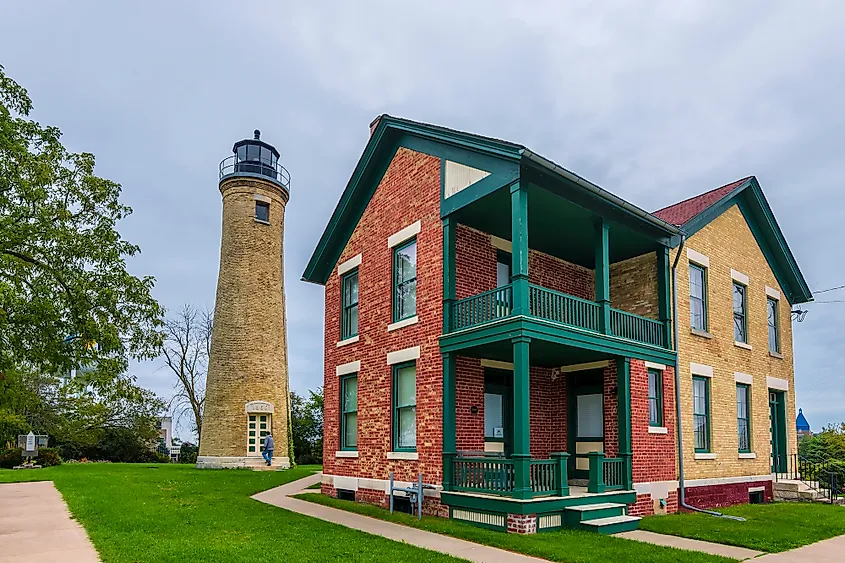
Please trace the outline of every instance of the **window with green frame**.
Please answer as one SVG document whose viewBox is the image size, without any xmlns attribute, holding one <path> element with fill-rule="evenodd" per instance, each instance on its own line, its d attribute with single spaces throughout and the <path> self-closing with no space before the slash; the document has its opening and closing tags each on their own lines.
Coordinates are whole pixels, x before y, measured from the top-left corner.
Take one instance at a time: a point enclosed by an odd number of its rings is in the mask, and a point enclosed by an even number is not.
<svg viewBox="0 0 845 563">
<path fill-rule="evenodd" d="M 738 383 L 736 387 L 737 391 L 737 417 L 738 439 L 738 450 L 742 453 L 747 453 L 751 451 L 750 436 L 750 417 L 749 413 L 750 397 L 750 386 Z"/>
<path fill-rule="evenodd" d="M 734 282 L 733 287 L 733 308 L 734 328 L 735 342 L 748 343 L 747 326 L 747 321 L 746 286 Z"/>
<path fill-rule="evenodd" d="M 662 372 L 655 369 L 648 369 L 648 390 L 649 412 L 649 426 L 663 427 L 663 391 Z"/>
<path fill-rule="evenodd" d="M 710 452 L 710 406 L 709 387 L 710 383 L 709 378 L 693 376 L 693 408 L 694 422 L 693 426 L 694 434 L 694 444 L 695 452 Z"/>
<path fill-rule="evenodd" d="M 706 274 L 705 268 L 690 262 L 689 267 L 690 293 L 690 316 L 691 328 L 702 331 L 707 331 L 707 325 Z"/>
<path fill-rule="evenodd" d="M 353 374 L 341 378 L 341 450 L 357 450 L 357 387 L 358 385 L 357 374 Z"/>
<path fill-rule="evenodd" d="M 357 268 L 345 274 L 342 278 L 342 300 L 341 323 L 341 341 L 356 336 L 358 332 L 358 270 Z"/>
<path fill-rule="evenodd" d="M 400 364 L 393 367 L 393 451 L 416 451 L 416 364 L 412 363 Z"/>
<path fill-rule="evenodd" d="M 417 251 L 416 239 L 413 238 L 394 248 L 393 259 L 393 322 L 401 321 L 416 315 L 416 273 Z"/>
<path fill-rule="evenodd" d="M 769 351 L 776 353 L 780 352 L 778 317 L 778 300 L 769 297 L 767 300 L 767 311 L 768 333 Z"/>
</svg>

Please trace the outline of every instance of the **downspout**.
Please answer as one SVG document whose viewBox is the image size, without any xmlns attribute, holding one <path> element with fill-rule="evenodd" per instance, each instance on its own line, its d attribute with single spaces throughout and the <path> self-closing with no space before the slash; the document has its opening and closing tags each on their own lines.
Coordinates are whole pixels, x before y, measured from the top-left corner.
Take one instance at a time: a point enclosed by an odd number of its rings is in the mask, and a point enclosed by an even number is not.
<svg viewBox="0 0 845 563">
<path fill-rule="evenodd" d="M 675 384 L 676 426 L 678 449 L 679 489 L 679 506 L 688 510 L 707 514 L 718 517 L 741 521 L 745 521 L 744 518 L 728 515 L 718 512 L 697 508 L 686 503 L 685 496 L 684 466 L 681 401 L 679 368 L 680 362 L 678 352 L 678 314 L 677 285 L 677 266 L 685 244 L 685 236 L 682 232 L 679 248 L 672 266 L 673 322 L 673 341 L 675 352 L 675 364 L 674 368 Z"/>
</svg>

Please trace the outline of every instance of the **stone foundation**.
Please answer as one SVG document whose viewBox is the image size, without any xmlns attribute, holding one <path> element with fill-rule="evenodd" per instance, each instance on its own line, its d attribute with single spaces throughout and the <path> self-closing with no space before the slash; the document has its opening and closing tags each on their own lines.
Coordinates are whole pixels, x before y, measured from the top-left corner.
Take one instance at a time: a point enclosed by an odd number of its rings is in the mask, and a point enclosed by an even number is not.
<svg viewBox="0 0 845 563">
<path fill-rule="evenodd" d="M 750 490 L 762 490 L 764 502 L 773 502 L 773 488 L 771 479 L 766 481 L 750 481 L 735 483 L 729 483 L 695 487 L 686 487 L 685 503 L 698 508 L 710 509 L 739 504 L 748 503 Z"/>
<path fill-rule="evenodd" d="M 199 469 L 249 469 L 267 467 L 266 463 L 262 457 L 240 457 L 198 456 L 196 466 Z M 291 465 L 289 457 L 272 457 L 271 466 L 281 469 L 289 469 Z"/>
</svg>

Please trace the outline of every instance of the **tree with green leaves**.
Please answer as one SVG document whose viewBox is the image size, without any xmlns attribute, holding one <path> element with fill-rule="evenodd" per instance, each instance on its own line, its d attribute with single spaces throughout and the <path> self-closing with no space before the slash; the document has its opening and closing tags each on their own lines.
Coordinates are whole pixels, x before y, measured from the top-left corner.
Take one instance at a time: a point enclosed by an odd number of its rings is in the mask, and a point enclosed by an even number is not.
<svg viewBox="0 0 845 563">
<path fill-rule="evenodd" d="M 292 391 L 290 395 L 291 423 L 294 455 L 294 459 L 297 464 L 322 464 L 323 450 L 323 391 L 320 387 L 316 392 L 309 390 L 309 397 L 305 398 Z"/>
<path fill-rule="evenodd" d="M 87 385 L 103 387 L 126 372 L 130 359 L 151 359 L 158 355 L 162 341 L 162 309 L 151 295 L 154 279 L 148 276 L 139 278 L 127 272 L 126 259 L 139 253 L 139 247 L 123 239 L 116 229 L 117 223 L 131 213 L 131 209 L 119 202 L 120 184 L 94 175 L 94 155 L 69 152 L 60 141 L 60 130 L 28 119 L 33 106 L 25 89 L 7 76 L 0 65 L 0 373 L 20 367 L 47 374 L 64 374 L 76 369 Z"/>
</svg>

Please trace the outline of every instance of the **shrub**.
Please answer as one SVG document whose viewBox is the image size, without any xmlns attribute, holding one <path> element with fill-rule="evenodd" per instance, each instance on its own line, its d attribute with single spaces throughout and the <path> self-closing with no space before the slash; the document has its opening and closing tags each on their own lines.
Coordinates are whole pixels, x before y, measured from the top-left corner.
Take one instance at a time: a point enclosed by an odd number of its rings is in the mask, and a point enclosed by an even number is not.
<svg viewBox="0 0 845 563">
<path fill-rule="evenodd" d="M 154 458 L 152 462 L 159 463 L 170 463 L 171 459 L 169 455 L 157 451 L 152 453 Z"/>
<path fill-rule="evenodd" d="M 197 446 L 189 442 L 184 442 L 181 444 L 180 451 L 179 462 L 186 464 L 195 464 L 197 460 L 198 450 Z"/>
<path fill-rule="evenodd" d="M 0 468 L 10 469 L 23 463 L 22 450 L 18 448 L 9 449 L 0 451 Z"/>
<path fill-rule="evenodd" d="M 38 455 L 35 462 L 43 467 L 47 467 L 60 465 L 62 461 L 57 448 L 40 448 L 38 451 Z"/>
</svg>

